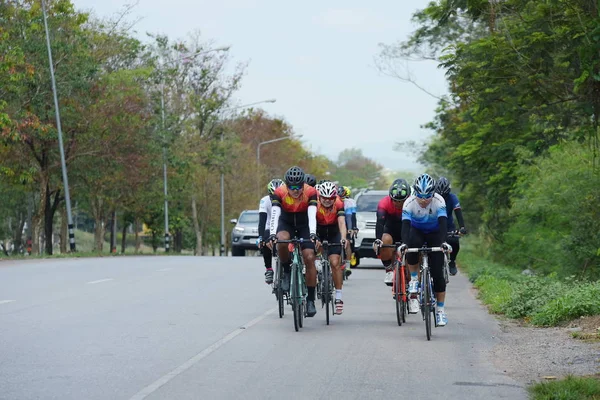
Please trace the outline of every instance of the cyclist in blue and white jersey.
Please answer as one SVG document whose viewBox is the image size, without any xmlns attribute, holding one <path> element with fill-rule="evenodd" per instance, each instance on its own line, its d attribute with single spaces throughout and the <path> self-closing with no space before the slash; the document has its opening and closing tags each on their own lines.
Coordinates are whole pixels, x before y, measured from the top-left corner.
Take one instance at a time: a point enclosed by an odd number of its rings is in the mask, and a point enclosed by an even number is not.
<svg viewBox="0 0 600 400">
<path fill-rule="evenodd" d="M 457 230 L 454 222 L 453 213 L 455 214 L 460 227 L 459 232 L 462 236 L 467 233 L 460 203 L 458 198 L 455 194 L 451 192 L 451 186 L 449 180 L 444 177 L 440 177 L 436 183 L 436 192 L 440 194 L 445 200 L 446 204 L 448 223 L 447 228 L 449 233 Z M 450 254 L 449 267 L 449 271 L 450 275 L 456 275 L 457 271 L 456 262 L 457 255 L 460 249 L 459 237 L 448 237 L 447 241 L 452 247 L 452 253 Z"/>
<path fill-rule="evenodd" d="M 439 194 L 435 193 L 435 180 L 427 174 L 423 174 L 416 178 L 413 187 L 413 194 L 404 202 L 402 214 L 402 238 L 408 238 L 407 242 L 400 249 L 420 247 L 426 242 L 429 247 L 443 247 L 450 249 L 449 245 L 445 243 L 447 232 L 447 217 L 445 200 Z M 430 255 L 430 268 L 437 304 L 436 322 L 438 326 L 445 326 L 447 322 L 447 316 L 444 308 L 446 285 L 443 272 L 443 253 L 433 251 Z M 411 295 L 419 291 L 418 271 L 418 253 L 407 253 L 406 258 L 411 277 L 408 290 Z"/>
<path fill-rule="evenodd" d="M 274 273 L 272 267 L 272 258 L 273 254 L 270 248 L 264 245 L 264 238 L 269 238 L 270 235 L 269 228 L 266 224 L 267 220 L 271 217 L 272 205 L 270 195 L 272 195 L 277 188 L 283 184 L 282 179 L 272 179 L 267 186 L 268 192 L 269 194 L 260 200 L 259 209 L 259 223 L 258 230 L 259 234 L 258 243 L 259 247 L 262 251 L 265 266 L 266 270 L 265 275 L 265 283 L 272 284 Z"/>
</svg>

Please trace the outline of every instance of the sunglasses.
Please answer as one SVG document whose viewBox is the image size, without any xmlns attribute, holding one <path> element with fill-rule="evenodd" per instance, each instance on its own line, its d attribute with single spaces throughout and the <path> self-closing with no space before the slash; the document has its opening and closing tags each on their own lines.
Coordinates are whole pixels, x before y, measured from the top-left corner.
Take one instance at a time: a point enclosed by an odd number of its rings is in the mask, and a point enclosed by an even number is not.
<svg viewBox="0 0 600 400">
<path fill-rule="evenodd" d="M 322 201 L 333 201 L 337 198 L 335 197 L 320 197 Z"/>
<path fill-rule="evenodd" d="M 417 197 L 421 200 L 429 200 L 433 198 L 433 194 L 426 194 L 428 195 L 422 194 L 416 194 Z"/>
<path fill-rule="evenodd" d="M 302 185 L 291 185 L 287 187 L 289 188 L 287 189 L 295 191 L 302 189 Z"/>
</svg>

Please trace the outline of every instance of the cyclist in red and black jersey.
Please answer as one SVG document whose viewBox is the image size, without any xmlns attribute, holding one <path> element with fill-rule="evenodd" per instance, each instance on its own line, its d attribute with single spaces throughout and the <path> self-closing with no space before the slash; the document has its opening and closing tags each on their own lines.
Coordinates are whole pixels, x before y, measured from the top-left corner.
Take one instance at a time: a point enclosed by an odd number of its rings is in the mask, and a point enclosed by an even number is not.
<svg viewBox="0 0 600 400">
<path fill-rule="evenodd" d="M 278 187 L 271 196 L 272 206 L 270 225 L 270 235 L 268 245 L 271 249 L 276 240 L 288 240 L 294 236 L 305 240 L 301 246 L 303 259 L 306 266 L 306 283 L 308 291 L 306 312 L 308 317 L 313 317 L 316 313 L 315 300 L 316 278 L 314 243 L 317 239 L 316 231 L 317 197 L 316 189 L 305 183 L 305 172 L 299 167 L 295 166 L 288 169 L 285 175 L 285 184 Z M 284 272 L 282 286 L 283 291 L 289 291 L 290 283 L 291 262 L 287 244 L 277 244 L 277 250 Z"/>
<path fill-rule="evenodd" d="M 343 310 L 342 290 L 343 282 L 342 270 L 340 265 L 342 248 L 346 246 L 346 236 L 347 232 L 345 218 L 344 203 L 337 196 L 337 190 L 336 185 L 332 182 L 327 181 L 319 185 L 318 192 L 319 196 L 318 200 L 317 217 L 317 236 L 318 234 L 317 248 L 321 246 L 321 241 L 325 240 L 331 243 L 341 243 L 343 246 L 330 247 L 327 254 L 331 267 L 333 280 L 336 291 L 335 302 L 335 314 L 342 314 Z"/>
<path fill-rule="evenodd" d="M 392 286 L 393 275 L 392 268 L 392 264 L 394 253 L 393 249 L 389 248 L 379 248 L 383 244 L 393 244 L 396 242 L 403 242 L 402 237 L 402 209 L 404 202 L 411 194 L 411 190 L 407 181 L 403 179 L 396 179 L 390 187 L 388 196 L 380 200 L 377 209 L 376 238 L 373 247 L 376 254 L 380 254 L 381 261 L 386 270 L 386 275 L 384 281 L 386 285 Z"/>
</svg>

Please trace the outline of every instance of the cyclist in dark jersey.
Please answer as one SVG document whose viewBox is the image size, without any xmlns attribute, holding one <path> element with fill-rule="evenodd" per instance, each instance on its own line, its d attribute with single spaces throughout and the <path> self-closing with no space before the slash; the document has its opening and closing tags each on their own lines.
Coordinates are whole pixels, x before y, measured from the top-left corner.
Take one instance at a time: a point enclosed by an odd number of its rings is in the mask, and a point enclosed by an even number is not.
<svg viewBox="0 0 600 400">
<path fill-rule="evenodd" d="M 389 188 L 389 195 L 381 199 L 377 207 L 376 239 L 373 244 L 374 252 L 380 255 L 382 263 L 386 270 L 386 275 L 384 281 L 386 285 L 391 286 L 393 277 L 392 266 L 394 251 L 390 248 L 380 249 L 381 244 L 393 244 L 396 242 L 403 242 L 402 237 L 402 211 L 404 202 L 409 196 L 411 192 L 410 187 L 407 181 L 403 179 L 396 179 Z"/>
<path fill-rule="evenodd" d="M 456 232 L 456 226 L 454 222 L 453 213 L 455 214 L 460 227 L 459 232 L 462 236 L 467 233 L 460 203 L 458 198 L 455 194 L 451 192 L 451 186 L 449 180 L 444 177 L 440 177 L 436 183 L 436 192 L 444 198 L 446 204 L 447 218 L 447 225 L 448 233 Z M 453 251 L 450 255 L 449 266 L 449 271 L 450 275 L 456 275 L 457 271 L 456 262 L 457 254 L 460 248 L 459 237 L 447 236 L 447 243 L 452 246 Z"/>
</svg>

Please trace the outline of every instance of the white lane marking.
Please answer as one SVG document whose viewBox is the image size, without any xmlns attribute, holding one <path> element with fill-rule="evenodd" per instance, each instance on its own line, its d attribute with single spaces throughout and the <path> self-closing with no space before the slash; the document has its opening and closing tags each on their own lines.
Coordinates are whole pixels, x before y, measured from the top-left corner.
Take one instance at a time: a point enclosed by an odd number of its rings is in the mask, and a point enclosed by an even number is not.
<svg viewBox="0 0 600 400">
<path fill-rule="evenodd" d="M 100 283 L 115 280 L 112 278 L 106 278 L 108 279 L 103 279 L 87 282 L 87 284 L 96 284 Z"/>
<path fill-rule="evenodd" d="M 1 299 L 0 304 L 5 304 L 14 302 L 17 300 L 2 300 Z"/>
<path fill-rule="evenodd" d="M 157 270 L 158 271 L 168 271 L 172 269 L 173 268 L 165 268 Z"/>
<path fill-rule="evenodd" d="M 269 310 L 260 316 L 243 325 L 222 338 L 190 359 L 181 365 L 149 385 L 130 398 L 130 400 L 142 400 L 176 377 L 181 374 L 218 349 L 254 325 L 258 323 L 269 315 L 275 312 L 276 308 Z"/>
</svg>

